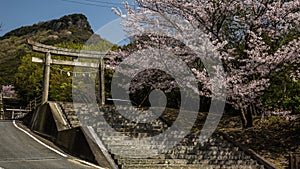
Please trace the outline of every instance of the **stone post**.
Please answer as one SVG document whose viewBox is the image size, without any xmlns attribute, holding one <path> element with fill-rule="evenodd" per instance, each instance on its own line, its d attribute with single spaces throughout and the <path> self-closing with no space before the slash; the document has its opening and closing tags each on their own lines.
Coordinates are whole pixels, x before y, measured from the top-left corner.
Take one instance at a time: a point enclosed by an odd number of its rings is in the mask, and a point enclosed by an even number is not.
<svg viewBox="0 0 300 169">
<path fill-rule="evenodd" d="M 42 104 L 46 103 L 48 100 L 49 89 L 50 73 L 51 56 L 52 55 L 48 52 L 47 54 L 46 52 L 45 59 L 44 72 L 43 87 Z"/>
<path fill-rule="evenodd" d="M 4 118 L 4 112 L 3 99 L 1 91 L 0 94 L 0 119 L 3 120 Z"/>
<path fill-rule="evenodd" d="M 100 66 L 100 70 L 99 74 L 100 72 L 100 76 L 99 80 L 100 78 L 100 84 L 99 82 L 100 88 L 100 96 L 101 106 L 104 106 L 105 104 L 105 80 L 104 73 L 105 75 L 104 70 L 105 70 L 104 67 L 103 59 L 100 59 L 99 68 Z"/>
</svg>

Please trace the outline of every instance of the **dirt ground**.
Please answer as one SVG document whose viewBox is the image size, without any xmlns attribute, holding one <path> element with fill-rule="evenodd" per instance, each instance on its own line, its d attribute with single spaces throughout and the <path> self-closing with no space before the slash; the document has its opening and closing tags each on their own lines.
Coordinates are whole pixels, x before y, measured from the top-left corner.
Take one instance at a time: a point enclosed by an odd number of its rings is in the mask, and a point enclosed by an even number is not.
<svg viewBox="0 0 300 169">
<path fill-rule="evenodd" d="M 279 168 L 283 169 L 288 168 L 289 162 L 289 153 L 300 153 L 300 118 L 295 119 L 297 120 L 291 121 L 287 120 L 282 117 L 275 116 L 260 118 L 262 117 L 254 117 L 254 127 L 247 129 L 243 129 L 239 126 L 241 126 L 239 117 L 234 117 L 224 116 L 221 121 L 219 125 L 219 130 L 226 133 L 232 137 L 238 142 L 245 145 L 272 163 Z"/>
</svg>

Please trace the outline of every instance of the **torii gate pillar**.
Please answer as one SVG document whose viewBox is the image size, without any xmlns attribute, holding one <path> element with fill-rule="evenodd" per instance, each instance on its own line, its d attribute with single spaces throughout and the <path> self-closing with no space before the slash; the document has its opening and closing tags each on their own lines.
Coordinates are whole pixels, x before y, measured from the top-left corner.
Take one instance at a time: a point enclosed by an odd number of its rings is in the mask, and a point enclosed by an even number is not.
<svg viewBox="0 0 300 169">
<path fill-rule="evenodd" d="M 44 74 L 43 85 L 42 103 L 43 104 L 47 102 L 48 100 L 49 89 L 50 73 L 51 56 L 51 55 L 48 51 L 45 56 Z"/>
</svg>

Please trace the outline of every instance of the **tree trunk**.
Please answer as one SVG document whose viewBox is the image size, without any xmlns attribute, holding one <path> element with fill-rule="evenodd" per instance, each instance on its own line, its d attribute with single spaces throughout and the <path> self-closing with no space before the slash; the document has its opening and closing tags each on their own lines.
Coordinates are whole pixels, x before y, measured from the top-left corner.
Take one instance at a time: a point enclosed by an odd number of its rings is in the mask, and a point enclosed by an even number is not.
<svg viewBox="0 0 300 169">
<path fill-rule="evenodd" d="M 252 104 L 253 115 L 258 116 L 259 115 L 257 111 L 257 106 L 256 106 Z"/>
<path fill-rule="evenodd" d="M 242 107 L 241 112 L 241 117 L 242 127 L 245 128 L 246 128 L 247 120 L 246 116 L 245 115 L 244 109 Z"/>
<path fill-rule="evenodd" d="M 256 107 L 254 104 L 251 104 L 250 109 L 250 113 L 255 116 L 257 116 L 258 115 Z"/>
<path fill-rule="evenodd" d="M 250 105 L 249 109 L 245 109 L 247 110 L 246 115 L 247 122 L 246 127 L 247 128 L 253 127 L 253 120 L 252 111 L 248 110 L 252 108 L 251 107 Z"/>
<path fill-rule="evenodd" d="M 241 117 L 242 127 L 244 128 L 248 128 L 253 127 L 253 117 L 249 107 L 245 109 L 243 107 L 241 110 Z"/>
</svg>

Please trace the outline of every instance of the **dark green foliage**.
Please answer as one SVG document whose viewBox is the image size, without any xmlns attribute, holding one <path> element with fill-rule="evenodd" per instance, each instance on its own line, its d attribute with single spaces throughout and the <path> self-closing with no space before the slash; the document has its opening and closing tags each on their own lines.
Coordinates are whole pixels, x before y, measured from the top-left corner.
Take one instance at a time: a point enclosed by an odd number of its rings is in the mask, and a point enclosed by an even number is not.
<svg viewBox="0 0 300 169">
<path fill-rule="evenodd" d="M 292 111 L 292 113 L 296 113 L 300 114 L 300 81 L 295 79 L 291 76 L 291 69 L 287 69 L 287 70 L 280 72 L 271 74 L 271 84 L 270 86 L 266 91 L 263 97 L 262 96 L 263 102 L 268 109 L 274 110 L 278 109 L 281 110 L 285 110 Z"/>
<path fill-rule="evenodd" d="M 42 58 L 44 54 L 32 53 L 34 54 L 30 54 L 24 55 L 21 59 L 21 64 L 18 68 L 15 75 L 15 83 L 16 91 L 17 89 L 19 95 L 25 102 L 29 101 L 34 98 L 41 95 L 42 89 L 43 71 L 42 66 L 36 63 L 32 63 L 31 61 L 31 57 L 37 57 Z"/>
</svg>

